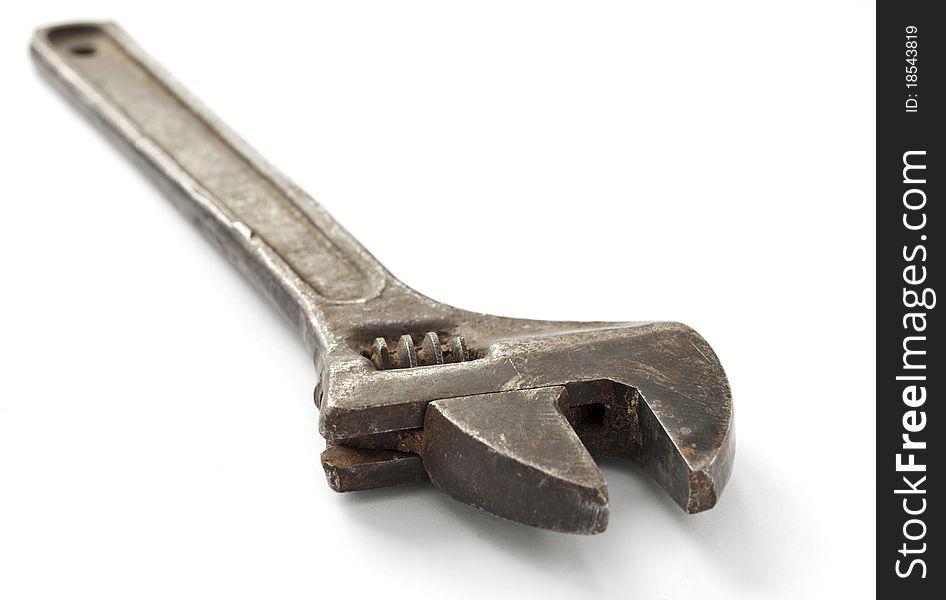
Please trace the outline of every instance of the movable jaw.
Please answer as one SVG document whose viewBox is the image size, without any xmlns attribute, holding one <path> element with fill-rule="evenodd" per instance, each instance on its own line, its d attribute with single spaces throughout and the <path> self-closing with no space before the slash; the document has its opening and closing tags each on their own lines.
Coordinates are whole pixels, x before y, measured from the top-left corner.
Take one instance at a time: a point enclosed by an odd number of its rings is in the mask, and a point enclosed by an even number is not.
<svg viewBox="0 0 946 600">
<path fill-rule="evenodd" d="M 591 455 L 611 455 L 635 460 L 689 513 L 700 512 L 714 506 L 729 477 L 734 449 L 731 394 L 725 374 L 710 346 L 692 328 L 673 322 L 592 325 L 526 322 L 529 328 L 520 335 L 485 335 L 469 341 L 476 354 L 461 362 L 381 370 L 357 353 L 328 360 L 320 425 L 330 444 L 322 459 L 333 488 L 343 491 L 422 480 L 427 477 L 450 496 L 499 516 L 534 526 L 575 533 L 603 532 L 608 520 L 607 486 Z"/>
</svg>

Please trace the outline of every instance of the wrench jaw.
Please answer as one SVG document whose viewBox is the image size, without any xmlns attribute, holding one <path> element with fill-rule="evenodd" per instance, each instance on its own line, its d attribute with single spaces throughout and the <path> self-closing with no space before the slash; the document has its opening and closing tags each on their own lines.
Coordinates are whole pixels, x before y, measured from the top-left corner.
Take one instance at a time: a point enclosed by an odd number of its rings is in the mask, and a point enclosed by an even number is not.
<svg viewBox="0 0 946 600">
<path fill-rule="evenodd" d="M 689 514 L 714 507 L 730 475 L 734 445 L 731 397 L 727 379 L 713 350 L 693 329 L 678 323 L 583 324 L 526 322 L 522 328 L 509 327 L 517 322 L 478 315 L 477 329 L 467 322 L 461 329 L 475 347 L 471 361 L 381 371 L 360 353 L 349 351 L 328 357 L 323 382 L 326 392 L 321 403 L 320 428 L 331 445 L 322 458 L 332 488 L 341 491 L 416 481 L 427 477 L 439 488 L 460 501 L 502 517 L 533 526 L 574 533 L 603 532 L 608 520 L 607 486 L 591 455 L 617 456 L 636 462 Z M 392 469 L 401 469 L 401 479 L 386 472 L 388 460 Z M 358 486 L 344 486 L 344 479 L 358 480 Z"/>
<path fill-rule="evenodd" d="M 426 440 L 422 453 L 424 466 L 433 484 L 458 500 L 497 516 L 528 525 L 569 533 L 600 533 L 607 527 L 609 511 L 606 481 L 591 456 L 566 418 L 563 409 L 568 400 L 566 389 L 562 385 L 543 388 L 509 391 L 434 401 L 427 406 L 424 429 Z"/>
<path fill-rule="evenodd" d="M 697 452 L 694 446 L 683 446 L 673 440 L 673 435 L 661 423 L 647 403 L 641 406 L 640 417 L 643 442 L 638 453 L 629 457 L 662 486 L 667 493 L 682 509 L 691 514 L 702 512 L 715 506 L 731 474 L 735 445 L 731 418 L 722 440 L 715 451 Z"/>
</svg>

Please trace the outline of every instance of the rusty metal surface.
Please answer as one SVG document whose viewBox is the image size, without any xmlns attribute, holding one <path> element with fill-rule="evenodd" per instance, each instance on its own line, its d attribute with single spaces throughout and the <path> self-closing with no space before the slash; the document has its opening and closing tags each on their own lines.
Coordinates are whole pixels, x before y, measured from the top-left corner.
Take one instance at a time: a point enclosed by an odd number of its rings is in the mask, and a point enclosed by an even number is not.
<svg viewBox="0 0 946 600">
<path fill-rule="evenodd" d="M 530 525 L 560 531 L 600 532 L 606 528 L 609 514 L 607 485 L 596 464 L 565 416 L 561 406 L 567 402 L 567 391 L 562 385 L 438 400 L 429 404 L 425 416 L 426 443 L 422 452 L 423 460 L 432 482 L 451 496 L 493 514 Z"/>
<path fill-rule="evenodd" d="M 689 513 L 712 508 L 729 479 L 734 449 L 732 402 L 726 375 L 711 347 L 693 329 L 675 322 L 598 323 L 531 321 L 475 313 L 438 303 L 401 283 L 308 196 L 267 163 L 140 50 L 119 27 L 110 23 L 76 23 L 37 29 L 30 48 L 40 71 L 95 122 L 157 182 L 182 212 L 296 325 L 311 351 L 318 378 L 314 397 L 320 410 L 320 430 L 329 443 L 322 458 L 329 484 L 339 492 L 431 480 L 451 496 L 494 514 L 531 525 L 575 533 L 595 533 L 605 529 L 608 517 L 607 488 L 590 454 L 621 456 L 637 462 Z"/>
</svg>

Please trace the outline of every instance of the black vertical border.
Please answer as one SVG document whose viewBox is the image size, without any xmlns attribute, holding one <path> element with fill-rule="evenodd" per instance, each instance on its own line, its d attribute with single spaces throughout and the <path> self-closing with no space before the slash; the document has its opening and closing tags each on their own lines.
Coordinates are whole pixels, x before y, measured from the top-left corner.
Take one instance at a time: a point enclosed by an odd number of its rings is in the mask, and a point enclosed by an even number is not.
<svg viewBox="0 0 946 600">
<path fill-rule="evenodd" d="M 920 292 L 927 287 L 938 292 L 946 264 L 941 260 L 943 244 L 944 163 L 942 118 L 944 65 L 942 48 L 946 32 L 946 19 L 934 17 L 936 3 L 880 1 L 877 7 L 876 41 L 877 133 L 876 165 L 877 379 L 877 545 L 876 550 L 878 598 L 946 598 L 946 565 L 935 559 L 943 554 L 938 546 L 942 497 L 932 490 L 943 485 L 941 464 L 946 431 L 942 425 L 946 370 L 941 351 L 943 330 L 938 302 L 946 302 L 946 288 L 933 309 L 905 307 L 904 289 Z M 926 151 L 912 160 L 925 163 L 925 184 L 904 184 L 904 152 Z M 907 27 L 916 26 L 916 88 L 907 88 Z M 913 340 L 907 345 L 914 350 L 926 350 L 926 355 L 911 354 L 911 363 L 925 363 L 926 369 L 903 369 L 904 339 L 908 336 L 923 336 L 926 340 Z M 904 387 L 914 384 L 926 386 L 926 402 L 913 408 L 903 401 Z M 927 449 L 904 450 L 902 436 L 921 422 L 920 410 L 926 420 L 922 431 L 910 433 L 912 441 L 926 441 Z M 897 472 L 897 453 L 905 463 L 913 453 L 915 462 L 926 465 L 925 472 Z M 926 479 L 920 486 L 926 493 L 903 494 L 896 491 L 908 489 L 904 476 L 914 482 L 925 474 Z M 922 322 L 905 316 L 912 312 L 925 312 L 926 330 L 917 333 L 913 326 Z M 912 205 L 922 204 L 922 194 L 907 191 L 921 188 L 927 199 L 922 209 L 909 210 L 904 207 L 904 193 Z M 897 568 L 906 573 L 914 558 L 924 561 L 926 578 L 919 577 L 923 571 L 917 563 L 907 577 L 898 576 Z M 927 278 L 919 285 L 906 284 L 905 275 L 915 279 L 922 274 L 925 266 Z M 926 218 L 924 229 L 912 231 L 904 225 L 904 215 L 914 227 Z M 901 375 L 925 375 L 926 381 L 897 380 Z M 908 112 L 908 93 L 917 101 L 916 112 Z M 905 508 L 917 511 L 922 507 L 926 508 L 920 515 L 907 515 Z M 904 527 L 911 518 L 921 519 L 924 526 L 914 522 Z M 923 538 L 911 541 L 906 535 L 917 536 L 923 531 Z M 912 170 L 911 179 L 920 179 L 919 170 Z M 909 551 L 925 548 L 925 552 L 903 552 L 905 543 Z"/>
</svg>

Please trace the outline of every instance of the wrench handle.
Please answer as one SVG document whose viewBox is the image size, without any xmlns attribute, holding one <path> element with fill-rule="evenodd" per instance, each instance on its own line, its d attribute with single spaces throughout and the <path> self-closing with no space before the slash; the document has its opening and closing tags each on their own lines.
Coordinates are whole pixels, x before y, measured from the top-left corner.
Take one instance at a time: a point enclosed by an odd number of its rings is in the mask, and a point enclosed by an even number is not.
<svg viewBox="0 0 946 600">
<path fill-rule="evenodd" d="M 379 295 L 390 277 L 386 270 L 314 200 L 277 171 L 156 64 L 114 23 L 75 23 L 38 29 L 32 38 L 31 53 L 41 72 L 89 115 L 161 185 L 182 212 L 287 314 L 303 330 L 310 345 L 319 345 L 319 322 L 320 309 L 327 304 L 362 304 Z"/>
</svg>

